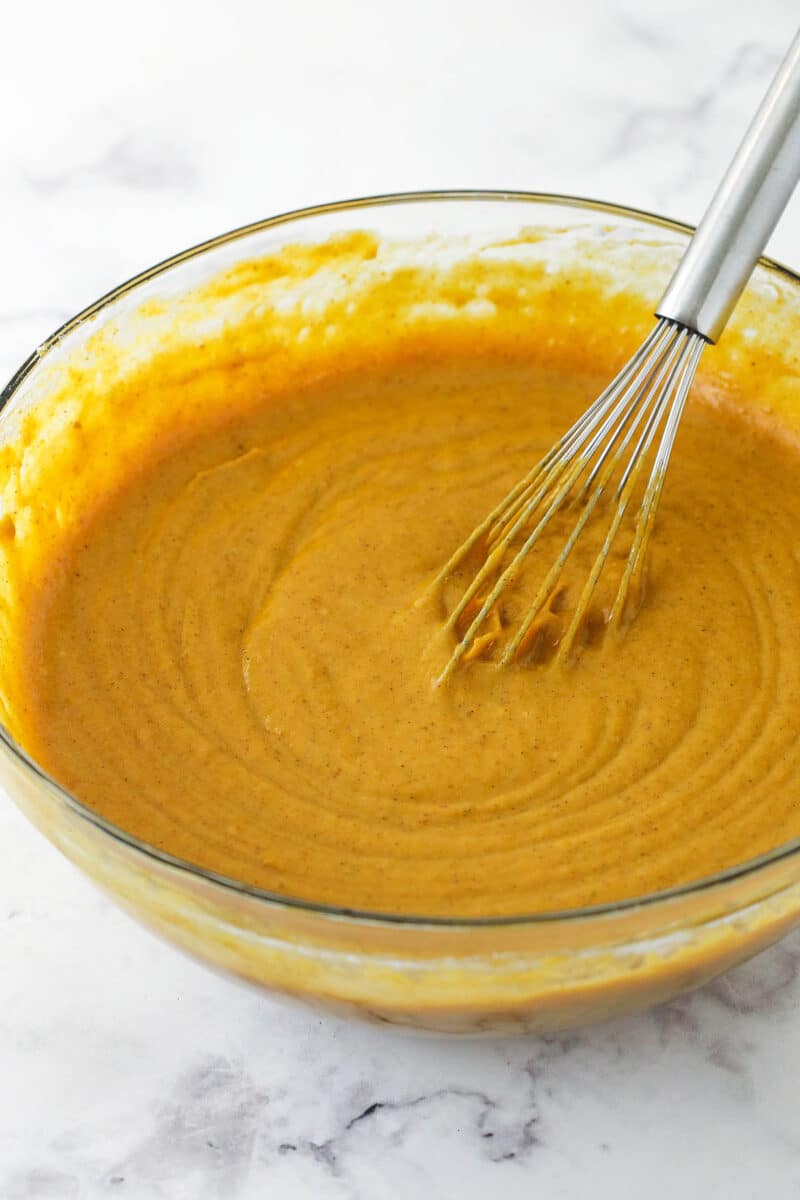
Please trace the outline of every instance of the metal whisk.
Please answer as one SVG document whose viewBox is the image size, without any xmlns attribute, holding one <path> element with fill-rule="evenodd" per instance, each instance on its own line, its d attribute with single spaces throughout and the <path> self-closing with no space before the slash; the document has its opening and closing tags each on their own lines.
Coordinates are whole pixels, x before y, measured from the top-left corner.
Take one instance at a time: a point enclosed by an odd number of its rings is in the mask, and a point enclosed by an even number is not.
<svg viewBox="0 0 800 1200">
<path fill-rule="evenodd" d="M 560 585 L 564 568 L 604 497 L 612 496 L 614 506 L 607 528 L 554 649 L 557 658 L 568 657 L 585 628 L 597 586 L 628 511 L 633 513 L 632 536 L 614 598 L 601 613 L 602 625 L 618 625 L 628 613 L 634 581 L 639 581 L 677 429 L 704 347 L 719 338 L 800 176 L 800 37 L 798 33 L 680 262 L 656 312 L 656 327 L 603 393 L 458 548 L 434 581 L 434 589 L 461 575 L 477 559 L 477 569 L 447 617 L 445 628 L 456 632 L 457 643 L 438 683 L 444 682 L 461 660 L 478 656 L 501 641 L 500 664 L 507 664 L 531 652 L 543 617 L 563 606 L 565 589 Z M 566 513 L 572 523 L 536 588 L 532 601 L 511 629 L 504 611 L 509 590 L 535 547 L 541 548 L 545 534 L 553 535 Z"/>
</svg>

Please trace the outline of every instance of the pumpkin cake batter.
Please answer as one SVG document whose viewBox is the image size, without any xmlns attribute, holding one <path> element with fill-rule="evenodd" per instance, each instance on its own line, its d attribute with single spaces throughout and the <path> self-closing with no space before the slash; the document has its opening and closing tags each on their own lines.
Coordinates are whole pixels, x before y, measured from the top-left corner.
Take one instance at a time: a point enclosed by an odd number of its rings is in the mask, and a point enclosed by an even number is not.
<svg viewBox="0 0 800 1200">
<path fill-rule="evenodd" d="M 157 436 L 144 436 L 83 494 L 81 516 L 50 541 L 27 591 L 14 658 L 18 687 L 9 724 L 30 754 L 80 799 L 126 830 L 180 858 L 273 892 L 360 909 L 438 915 L 518 914 L 596 904 L 668 888 L 754 857 L 800 834 L 800 568 L 798 554 L 800 450 L 788 425 L 748 415 L 743 392 L 750 378 L 700 378 L 679 434 L 652 544 L 647 604 L 622 638 L 591 645 L 572 667 L 464 663 L 442 688 L 430 682 L 452 647 L 437 640 L 447 596 L 422 599 L 425 584 L 479 520 L 601 389 L 621 356 L 628 350 L 613 334 L 628 301 L 618 297 L 593 342 L 574 337 L 566 301 L 561 309 L 549 283 L 547 347 L 521 335 L 512 295 L 492 315 L 395 329 L 360 315 L 336 361 L 293 377 L 239 334 L 223 333 L 202 348 L 140 367 L 135 381 L 139 406 L 162 414 Z M 83 419 L 73 422 L 84 457 L 108 431 Z M 627 336 L 634 342 L 648 315 L 639 311 Z"/>
</svg>

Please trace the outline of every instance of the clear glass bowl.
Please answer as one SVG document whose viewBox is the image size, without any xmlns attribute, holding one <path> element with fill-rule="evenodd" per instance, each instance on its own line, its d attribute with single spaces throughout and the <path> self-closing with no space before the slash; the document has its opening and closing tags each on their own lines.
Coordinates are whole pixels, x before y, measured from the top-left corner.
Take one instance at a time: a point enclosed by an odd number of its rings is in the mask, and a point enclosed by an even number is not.
<svg viewBox="0 0 800 1200">
<path fill-rule="evenodd" d="M 436 920 L 342 910 L 260 891 L 173 858 L 107 822 L 58 785 L 0 727 L 0 780 L 10 796 L 55 845 L 129 912 L 168 940 L 206 962 L 260 986 L 378 1022 L 452 1034 L 503 1033 L 562 1029 L 650 1005 L 695 987 L 777 939 L 800 919 L 800 843 L 793 842 L 756 861 L 672 891 L 596 908 L 509 918 Z M 191 301 L 199 286 L 240 262 L 271 254 L 289 244 L 322 242 L 334 233 L 365 229 L 394 240 L 453 236 L 467 249 L 486 235 L 512 246 L 520 228 L 533 226 L 541 233 L 537 252 L 557 270 L 563 246 L 578 243 L 627 288 L 639 289 L 644 304 L 654 305 L 690 230 L 649 214 L 577 198 L 515 193 L 461 192 L 390 196 L 333 204 L 276 217 L 211 240 L 136 276 L 66 324 L 33 354 L 1 393 L 0 448 L 15 417 L 44 403 L 76 364 L 89 373 L 98 332 L 119 347 L 118 370 L 153 351 L 177 328 L 190 337 L 193 322 L 206 321 Z M 747 341 L 781 352 L 800 331 L 800 279 L 776 264 L 763 260 L 737 312 L 730 353 Z M 628 247 L 638 247 L 636 261 L 624 257 Z"/>
</svg>

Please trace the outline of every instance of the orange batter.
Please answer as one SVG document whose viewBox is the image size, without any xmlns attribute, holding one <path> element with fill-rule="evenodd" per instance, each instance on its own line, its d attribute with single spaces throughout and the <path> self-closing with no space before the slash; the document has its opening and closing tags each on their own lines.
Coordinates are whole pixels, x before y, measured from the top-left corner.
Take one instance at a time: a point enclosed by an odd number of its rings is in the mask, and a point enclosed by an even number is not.
<svg viewBox="0 0 800 1200">
<path fill-rule="evenodd" d="M 461 272 L 462 307 L 447 321 L 423 305 L 453 299 L 454 280 L 424 276 L 380 282 L 338 331 L 334 352 L 318 330 L 279 352 L 259 339 L 264 315 L 138 367 L 129 380 L 96 392 L 69 428 L 69 447 L 31 493 L 33 512 L 44 513 L 65 486 L 73 514 L 41 539 L 7 635 L 6 719 L 26 749 L 79 798 L 125 829 L 181 858 L 272 891 L 345 906 L 403 913 L 494 915 L 572 908 L 664 889 L 743 861 L 800 834 L 800 567 L 797 554 L 800 452 L 789 425 L 748 411 L 749 362 L 715 380 L 711 353 L 679 434 L 653 540 L 647 605 L 621 641 L 593 646 L 568 669 L 463 664 L 443 688 L 432 688 L 442 604 L 417 602 L 426 583 L 470 530 L 596 394 L 648 324 L 648 315 L 623 295 L 599 306 L 592 277 L 555 281 L 505 265 L 492 277 Z M 522 276 L 528 303 L 546 308 L 548 340 L 519 314 Z M 574 336 L 575 312 L 592 303 L 596 341 Z M 344 249 L 344 264 L 369 257 L 369 239 Z M 108 425 L 125 413 L 125 445 L 113 445 Z M 476 288 L 490 310 L 469 309 Z M 402 327 L 386 316 L 405 311 Z"/>
</svg>

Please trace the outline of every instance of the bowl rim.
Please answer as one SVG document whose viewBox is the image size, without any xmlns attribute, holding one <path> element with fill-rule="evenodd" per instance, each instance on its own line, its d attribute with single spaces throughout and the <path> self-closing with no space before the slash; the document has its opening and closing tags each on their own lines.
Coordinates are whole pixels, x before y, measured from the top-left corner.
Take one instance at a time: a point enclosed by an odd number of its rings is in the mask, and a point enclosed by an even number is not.
<svg viewBox="0 0 800 1200">
<path fill-rule="evenodd" d="M 123 848 L 166 868 L 267 905 L 341 921 L 417 929 L 432 928 L 449 931 L 574 923 L 588 919 L 617 916 L 653 908 L 667 901 L 691 897 L 757 874 L 765 868 L 800 856 L 800 836 L 759 856 L 685 884 L 613 902 L 554 911 L 483 917 L 407 914 L 334 905 L 269 891 L 212 871 L 149 844 L 92 810 L 47 773 L 19 744 L 0 721 L 0 746 L 30 775 L 77 817 L 111 838 Z M 220 247 L 273 228 L 331 214 L 402 205 L 443 202 L 487 202 L 558 206 L 637 220 L 691 237 L 695 227 L 647 210 L 577 195 L 509 189 L 439 189 L 378 194 L 298 208 L 240 226 L 173 254 L 123 281 L 63 323 L 27 357 L 0 392 L 0 417 L 25 380 L 66 337 L 122 297 L 181 264 Z M 758 264 L 800 286 L 800 274 L 768 256 L 761 256 Z"/>
</svg>

